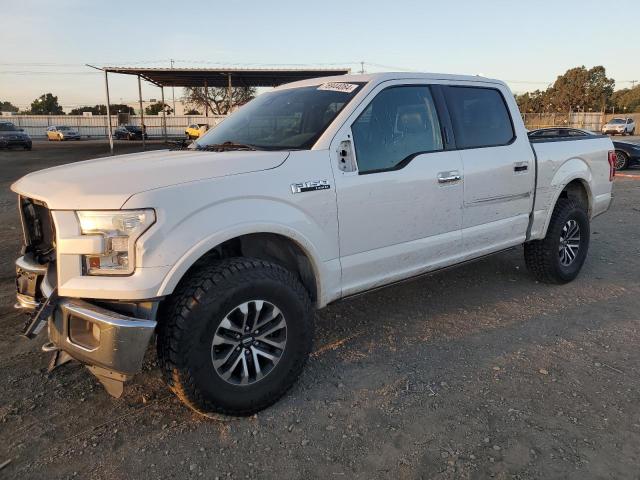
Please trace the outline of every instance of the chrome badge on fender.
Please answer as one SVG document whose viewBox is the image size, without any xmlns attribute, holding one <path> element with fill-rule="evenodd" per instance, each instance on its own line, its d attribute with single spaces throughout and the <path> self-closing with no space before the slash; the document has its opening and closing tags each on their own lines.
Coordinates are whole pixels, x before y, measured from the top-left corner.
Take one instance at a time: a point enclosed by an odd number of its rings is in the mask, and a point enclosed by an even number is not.
<svg viewBox="0 0 640 480">
<path fill-rule="evenodd" d="M 291 190 L 293 194 L 313 191 L 320 190 L 330 189 L 330 185 L 327 180 L 319 180 L 315 181 L 307 181 L 299 183 L 295 183 L 291 184 Z"/>
</svg>

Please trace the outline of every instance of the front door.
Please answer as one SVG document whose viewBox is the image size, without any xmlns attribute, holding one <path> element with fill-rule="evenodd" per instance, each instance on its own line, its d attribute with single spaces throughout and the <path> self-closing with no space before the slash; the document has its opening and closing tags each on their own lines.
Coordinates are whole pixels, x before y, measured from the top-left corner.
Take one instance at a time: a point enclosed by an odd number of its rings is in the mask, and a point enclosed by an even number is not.
<svg viewBox="0 0 640 480">
<path fill-rule="evenodd" d="M 446 150 L 438 113 L 430 87 L 424 84 L 405 84 L 380 86 L 356 110 L 348 122 L 345 136 L 338 135 L 336 142 L 348 137 L 357 166 L 355 171 L 343 171 L 338 168 L 339 159 L 333 158 L 337 195 L 343 296 L 421 273 L 448 263 L 460 254 L 462 211 L 462 164 L 459 152 Z M 332 150 L 332 156 L 340 148 L 336 146 Z"/>
</svg>

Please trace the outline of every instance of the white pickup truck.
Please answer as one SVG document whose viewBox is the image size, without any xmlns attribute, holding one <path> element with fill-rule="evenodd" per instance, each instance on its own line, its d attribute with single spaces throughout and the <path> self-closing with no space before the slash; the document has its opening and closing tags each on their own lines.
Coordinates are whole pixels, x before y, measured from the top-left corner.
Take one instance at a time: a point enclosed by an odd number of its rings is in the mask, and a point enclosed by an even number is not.
<svg viewBox="0 0 640 480">
<path fill-rule="evenodd" d="M 32 338 L 47 324 L 49 340 L 43 349 L 54 352 L 53 367 L 73 358 L 87 365 L 114 397 L 139 369 L 154 334 L 159 362 L 169 387 L 191 408 L 202 413 L 250 414 L 271 405 L 294 384 L 312 347 L 314 310 L 339 299 L 524 244 L 525 262 L 536 280 L 561 284 L 577 277 L 589 248 L 590 220 L 609 209 L 616 160 L 612 142 L 605 136 L 529 139 L 510 89 L 502 82 L 481 77 L 407 73 L 388 73 L 315 79 L 289 84 L 260 95 L 187 148 L 149 152 L 81 162 L 31 173 L 11 186 L 18 195 L 25 239 L 24 255 L 17 260 L 17 306 L 31 312 L 24 334 Z"/>
</svg>

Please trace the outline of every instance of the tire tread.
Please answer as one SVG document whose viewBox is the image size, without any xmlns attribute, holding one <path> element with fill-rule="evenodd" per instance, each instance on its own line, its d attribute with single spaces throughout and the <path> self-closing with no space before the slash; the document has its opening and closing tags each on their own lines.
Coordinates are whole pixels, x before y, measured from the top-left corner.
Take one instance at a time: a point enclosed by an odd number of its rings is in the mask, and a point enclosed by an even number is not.
<svg viewBox="0 0 640 480">
<path fill-rule="evenodd" d="M 524 244 L 524 254 L 526 267 L 538 281 L 551 284 L 562 284 L 568 281 L 560 276 L 556 270 L 557 254 L 557 247 L 556 243 L 559 235 L 559 231 L 563 226 L 563 219 L 567 216 L 568 212 L 577 208 L 582 209 L 581 205 L 567 198 L 560 198 L 556 204 L 552 214 L 547 233 L 544 239 L 530 241 Z"/>
<path fill-rule="evenodd" d="M 287 376 L 288 381 L 275 393 L 255 400 L 250 407 L 242 410 L 224 408 L 205 398 L 198 389 L 192 376 L 184 361 L 185 356 L 180 348 L 185 344 L 181 341 L 189 331 L 189 315 L 196 306 L 224 292 L 217 288 L 220 284 L 240 286 L 251 280 L 271 279 L 282 283 L 291 289 L 309 314 L 302 320 L 310 324 L 302 327 L 311 329 L 312 307 L 308 292 L 293 274 L 279 265 L 259 259 L 236 257 L 216 262 L 196 269 L 179 285 L 163 310 L 166 313 L 159 324 L 157 340 L 157 350 L 160 367 L 165 381 L 180 400 L 196 412 L 206 415 L 213 413 L 248 416 L 274 403 L 286 393 L 299 376 L 306 362 L 295 362 Z M 308 345 L 303 346 L 308 353 L 311 349 L 312 335 L 308 335 Z"/>
</svg>

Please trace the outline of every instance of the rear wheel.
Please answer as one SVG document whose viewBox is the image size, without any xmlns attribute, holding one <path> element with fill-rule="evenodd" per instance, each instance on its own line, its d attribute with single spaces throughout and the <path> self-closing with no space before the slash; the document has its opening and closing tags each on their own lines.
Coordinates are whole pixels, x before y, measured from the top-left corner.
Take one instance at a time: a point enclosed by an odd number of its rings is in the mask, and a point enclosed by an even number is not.
<svg viewBox="0 0 640 480">
<path fill-rule="evenodd" d="M 527 242 L 524 247 L 525 261 L 528 269 L 540 282 L 559 284 L 570 282 L 577 277 L 586 258 L 590 237 L 590 227 L 588 215 L 583 205 L 567 198 L 560 198 L 555 206 L 545 239 Z"/>
<path fill-rule="evenodd" d="M 216 413 L 250 415 L 273 404 L 291 387 L 299 375 L 311 349 L 313 333 L 312 310 L 309 295 L 295 275 L 275 264 L 256 259 L 232 258 L 199 269 L 183 282 L 161 310 L 157 345 L 158 355 L 166 381 L 177 396 L 190 408 L 202 414 Z"/>
<path fill-rule="evenodd" d="M 615 151 L 616 157 L 616 162 L 615 166 L 616 170 L 623 170 L 627 168 L 629 163 L 629 159 L 628 157 L 624 152 L 620 151 Z"/>
</svg>

